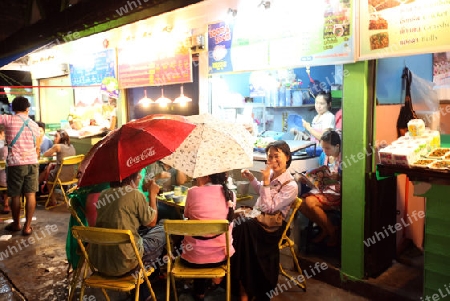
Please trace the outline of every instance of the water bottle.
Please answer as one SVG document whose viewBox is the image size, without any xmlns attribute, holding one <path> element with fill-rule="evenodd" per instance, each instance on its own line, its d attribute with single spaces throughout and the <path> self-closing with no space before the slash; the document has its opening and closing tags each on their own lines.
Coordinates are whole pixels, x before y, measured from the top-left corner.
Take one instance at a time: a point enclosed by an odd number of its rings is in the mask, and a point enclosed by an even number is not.
<svg viewBox="0 0 450 301">
<path fill-rule="evenodd" d="M 282 85 L 279 89 L 278 106 L 283 107 L 281 106 L 286 106 L 286 88 L 283 86 Z"/>
<path fill-rule="evenodd" d="M 286 88 L 285 102 L 285 106 L 290 106 L 292 105 L 291 100 L 291 95 L 292 97 L 291 92 L 293 90 Z"/>
</svg>

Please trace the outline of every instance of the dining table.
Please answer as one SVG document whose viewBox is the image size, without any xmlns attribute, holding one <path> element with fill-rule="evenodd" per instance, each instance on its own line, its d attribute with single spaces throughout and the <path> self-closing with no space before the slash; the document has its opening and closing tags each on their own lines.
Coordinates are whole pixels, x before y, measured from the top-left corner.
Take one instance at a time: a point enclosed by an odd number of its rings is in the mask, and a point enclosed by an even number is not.
<svg viewBox="0 0 450 301">
<path fill-rule="evenodd" d="M 186 195 L 182 195 L 183 198 L 181 202 L 175 202 L 169 195 L 173 194 L 173 190 L 172 192 L 169 192 L 158 194 L 156 198 L 158 203 L 162 204 L 162 205 L 175 210 L 177 216 L 181 218 L 183 218 L 183 216 L 185 204 Z M 159 205 L 158 208 L 160 207 Z"/>
</svg>

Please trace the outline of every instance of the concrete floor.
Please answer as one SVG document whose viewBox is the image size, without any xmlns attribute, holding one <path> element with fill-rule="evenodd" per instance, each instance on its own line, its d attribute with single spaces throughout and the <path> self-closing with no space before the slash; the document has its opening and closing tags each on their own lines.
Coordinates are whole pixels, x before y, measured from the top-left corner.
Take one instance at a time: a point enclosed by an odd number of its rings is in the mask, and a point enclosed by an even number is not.
<svg viewBox="0 0 450 301">
<path fill-rule="evenodd" d="M 20 232 L 13 233 L 3 230 L 4 226 L 0 223 L 0 235 L 12 234 L 12 238 L 7 241 L 0 241 L 0 301 L 7 300 L 44 300 L 48 301 L 55 300 L 67 300 L 68 291 L 67 270 L 68 265 L 65 253 L 65 242 L 69 217 L 69 213 L 65 207 L 61 206 L 48 211 L 44 209 L 42 203 L 37 206 L 35 214 L 36 219 L 33 223 L 34 233 L 28 237 L 21 236 Z M 305 299 L 303 300 L 347 300 L 351 301 L 368 300 L 379 300 L 375 291 L 374 296 L 367 299 L 318 280 L 324 275 L 313 275 L 303 260 L 303 268 L 313 277 L 307 280 L 307 291 L 304 292 L 300 289 L 289 284 L 284 277 L 279 276 L 279 288 L 285 283 L 287 290 L 272 298 L 276 301 Z M 152 284 L 158 300 L 165 300 L 165 280 L 155 280 Z M 205 300 L 208 301 L 225 299 L 224 291 L 219 288 L 215 291 L 207 293 Z M 85 300 L 105 300 L 99 290 L 87 289 Z M 293 270 L 292 258 L 285 248 L 282 253 L 282 261 L 287 270 Z M 126 294 L 111 292 L 111 300 L 131 300 Z M 189 301 L 193 300 L 189 293 L 183 293 L 179 296 L 181 301 Z"/>
</svg>

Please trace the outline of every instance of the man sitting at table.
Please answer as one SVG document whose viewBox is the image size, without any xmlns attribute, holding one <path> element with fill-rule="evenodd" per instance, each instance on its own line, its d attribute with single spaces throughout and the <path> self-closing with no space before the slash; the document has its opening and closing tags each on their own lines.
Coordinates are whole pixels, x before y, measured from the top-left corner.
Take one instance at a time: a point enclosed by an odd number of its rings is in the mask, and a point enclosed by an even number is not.
<svg viewBox="0 0 450 301">
<path fill-rule="evenodd" d="M 160 187 L 153 181 L 149 181 L 144 184 L 144 190 L 149 191 L 149 201 L 148 204 L 143 193 L 139 191 L 137 187 L 141 177 L 139 171 L 118 182 L 110 182 L 110 188 L 104 190 L 100 195 L 96 205 L 97 211 L 96 227 L 131 230 L 133 234 L 145 266 L 153 266 L 158 268 L 156 261 L 162 254 L 166 243 L 164 230 L 162 220 L 157 224 L 157 216 L 156 197 Z M 137 259 L 131 246 L 106 246 L 92 245 L 89 249 L 89 254 L 93 263 L 98 267 L 101 273 L 111 276 L 121 276 L 127 274 L 132 274 L 139 268 Z M 162 262 L 158 259 L 158 263 Z"/>
</svg>

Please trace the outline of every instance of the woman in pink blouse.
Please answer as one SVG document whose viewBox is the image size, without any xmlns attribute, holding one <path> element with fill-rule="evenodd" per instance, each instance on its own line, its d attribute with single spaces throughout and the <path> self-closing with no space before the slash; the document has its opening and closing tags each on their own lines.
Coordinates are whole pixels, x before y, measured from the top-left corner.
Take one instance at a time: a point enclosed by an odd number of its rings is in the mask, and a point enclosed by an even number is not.
<svg viewBox="0 0 450 301">
<path fill-rule="evenodd" d="M 225 219 L 232 220 L 236 199 L 234 193 L 227 188 L 226 181 L 227 177 L 226 173 L 220 173 L 196 178 L 196 185 L 189 189 L 187 194 L 184 212 L 184 217 L 193 220 L 206 220 Z M 199 239 L 188 236 L 184 236 L 183 245 L 190 245 L 187 251 L 185 247 L 180 259 L 185 265 L 193 267 L 216 267 L 222 265 L 226 259 L 226 247 L 225 234 L 208 239 Z M 203 300 L 206 289 L 206 279 L 194 279 L 194 296 L 196 300 Z M 230 256 L 235 253 L 232 245 L 232 241 L 230 241 Z M 221 279 L 214 279 L 213 282 L 218 285 Z M 230 234 L 233 226 L 230 223 Z"/>
</svg>

